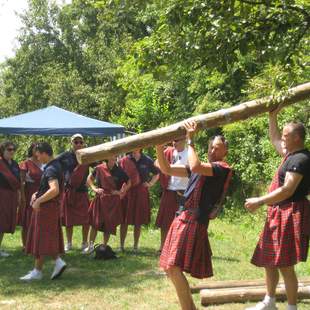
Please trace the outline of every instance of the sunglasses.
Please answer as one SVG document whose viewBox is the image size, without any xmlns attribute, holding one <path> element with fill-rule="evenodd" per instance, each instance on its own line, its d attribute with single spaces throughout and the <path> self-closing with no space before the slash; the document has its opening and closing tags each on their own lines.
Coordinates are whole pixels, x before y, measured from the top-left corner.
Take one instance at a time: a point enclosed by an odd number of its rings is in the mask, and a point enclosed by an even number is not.
<svg viewBox="0 0 310 310">
<path fill-rule="evenodd" d="M 84 141 L 74 141 L 74 144 L 77 145 L 79 144 L 82 145 L 84 144 Z"/>
<path fill-rule="evenodd" d="M 15 152 L 15 148 L 7 148 L 6 151 L 11 152 Z"/>
</svg>

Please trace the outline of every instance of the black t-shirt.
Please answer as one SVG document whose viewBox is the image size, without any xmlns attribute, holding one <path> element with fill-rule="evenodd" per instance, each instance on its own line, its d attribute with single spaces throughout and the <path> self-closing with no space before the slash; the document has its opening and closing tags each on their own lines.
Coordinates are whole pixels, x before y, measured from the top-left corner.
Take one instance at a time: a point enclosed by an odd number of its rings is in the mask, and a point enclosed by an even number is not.
<svg viewBox="0 0 310 310">
<path fill-rule="evenodd" d="M 220 200 L 224 189 L 224 185 L 229 173 L 231 169 L 224 167 L 218 163 L 211 163 L 213 170 L 213 176 L 205 176 L 205 181 L 202 188 L 199 206 L 200 212 L 199 216 L 202 223 L 208 218 L 208 214 L 210 213 L 212 209 Z M 201 176 L 196 173 L 191 173 L 189 179 L 188 186 L 184 194 L 185 199 L 188 199 L 193 192 Z"/>
<path fill-rule="evenodd" d="M 63 180 L 63 174 L 62 167 L 60 163 L 57 159 L 55 159 L 51 161 L 44 167 L 44 169 L 40 182 L 39 191 L 38 189 L 37 197 L 39 197 L 46 193 L 49 189 L 49 185 L 48 182 L 52 180 L 58 180 L 59 186 L 61 188 Z"/>
<path fill-rule="evenodd" d="M 111 175 L 113 178 L 116 185 L 116 189 L 119 190 L 120 190 L 123 184 L 128 182 L 129 178 L 128 176 L 122 168 L 117 165 L 114 165 L 112 169 L 110 171 Z M 92 175 L 96 180 L 97 186 L 100 187 L 102 186 L 100 181 L 98 177 L 97 178 L 97 174 L 96 167 L 93 171 Z"/>
<path fill-rule="evenodd" d="M 155 168 L 154 161 L 150 157 L 142 153 L 140 158 L 137 162 L 135 159 L 132 155 L 129 155 L 129 157 L 135 164 L 140 176 L 141 180 L 142 183 L 147 182 L 150 180 L 150 174 L 156 175 L 160 172 L 158 168 L 156 166 Z"/>
<path fill-rule="evenodd" d="M 56 158 L 61 164 L 64 175 L 64 186 L 67 187 L 70 181 L 70 178 L 72 173 L 78 164 L 78 162 L 75 153 L 72 151 L 67 151 L 62 153 Z M 81 185 L 78 189 L 75 190 L 78 192 L 87 192 L 88 190 L 86 183 L 89 172 L 89 170 L 87 170 L 83 178 Z"/>
<path fill-rule="evenodd" d="M 310 185 L 310 152 L 305 149 L 289 154 L 287 158 L 279 170 L 278 177 L 280 187 L 285 183 L 285 177 L 287 172 L 292 172 L 297 173 L 302 175 L 303 177 L 292 196 L 287 199 L 291 201 L 295 201 L 302 200 L 309 193 Z"/>
<path fill-rule="evenodd" d="M 3 158 L 4 163 L 5 163 L 15 177 L 19 180 L 20 178 L 20 170 L 19 166 L 17 162 L 13 160 L 12 159 L 11 164 Z M 0 188 L 8 189 L 12 189 L 11 188 L 7 180 L 0 171 Z"/>
</svg>

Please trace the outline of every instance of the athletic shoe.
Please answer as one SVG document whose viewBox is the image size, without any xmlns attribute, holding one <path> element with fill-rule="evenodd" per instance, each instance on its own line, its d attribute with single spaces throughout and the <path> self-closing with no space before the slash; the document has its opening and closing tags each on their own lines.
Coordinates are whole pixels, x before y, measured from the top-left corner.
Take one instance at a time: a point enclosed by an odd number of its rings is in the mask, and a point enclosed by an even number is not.
<svg viewBox="0 0 310 310">
<path fill-rule="evenodd" d="M 82 253 L 85 254 L 91 254 L 94 250 L 94 244 L 92 243 L 90 243 L 89 246 L 84 249 Z"/>
<path fill-rule="evenodd" d="M 22 277 L 20 277 L 21 282 L 22 281 L 26 281 L 41 280 L 43 276 L 41 271 L 37 270 L 38 269 L 34 269 L 31 271 L 26 275 Z"/>
<path fill-rule="evenodd" d="M 259 302 L 259 303 L 255 305 L 257 306 L 247 308 L 244 310 L 275 310 L 279 309 L 274 305 L 276 304 L 270 304 L 272 303 L 267 304 L 263 302 Z"/>
<path fill-rule="evenodd" d="M 1 257 L 5 258 L 10 256 L 10 254 L 2 250 L 0 250 L 0 257 Z"/>
<path fill-rule="evenodd" d="M 81 245 L 81 249 L 82 253 L 88 246 L 88 243 L 86 242 L 84 243 L 82 243 Z"/>
<path fill-rule="evenodd" d="M 71 243 L 67 243 L 65 246 L 65 252 L 68 252 L 72 250 L 72 244 Z"/>
<path fill-rule="evenodd" d="M 65 262 L 60 258 L 57 258 L 55 264 L 54 270 L 51 276 L 52 281 L 53 280 L 59 278 L 62 274 L 66 268 L 67 266 Z"/>
</svg>

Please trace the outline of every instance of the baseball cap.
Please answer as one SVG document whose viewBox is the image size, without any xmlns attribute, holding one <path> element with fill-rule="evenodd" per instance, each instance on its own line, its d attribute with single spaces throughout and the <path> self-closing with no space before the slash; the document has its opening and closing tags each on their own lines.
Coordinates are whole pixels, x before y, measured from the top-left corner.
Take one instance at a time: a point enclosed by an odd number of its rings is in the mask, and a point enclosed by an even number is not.
<svg viewBox="0 0 310 310">
<path fill-rule="evenodd" d="M 75 135 L 71 136 L 71 141 L 72 143 L 75 139 L 79 138 L 83 140 L 84 140 L 83 136 L 81 134 L 77 133 L 78 134 L 73 134 Z"/>
</svg>

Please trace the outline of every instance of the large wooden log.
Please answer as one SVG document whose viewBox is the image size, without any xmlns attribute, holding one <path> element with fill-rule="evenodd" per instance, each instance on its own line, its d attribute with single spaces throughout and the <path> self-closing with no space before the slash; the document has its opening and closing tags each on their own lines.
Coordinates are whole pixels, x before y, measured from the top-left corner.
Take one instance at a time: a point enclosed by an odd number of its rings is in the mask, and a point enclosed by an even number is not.
<svg viewBox="0 0 310 310">
<path fill-rule="evenodd" d="M 206 289 L 215 289 L 232 288 L 253 287 L 265 287 L 265 280 L 261 279 L 259 280 L 238 280 L 216 281 L 211 281 L 204 283 L 200 283 L 194 286 L 191 286 L 191 292 L 192 294 L 199 293 L 201 290 Z M 299 280 L 299 286 L 302 287 L 306 286 L 310 286 L 310 277 L 305 277 L 300 279 Z M 283 280 L 278 283 L 283 286 L 284 284 Z"/>
<path fill-rule="evenodd" d="M 310 98 L 310 82 L 289 89 L 285 95 L 276 97 L 271 96 L 243 103 L 227 109 L 222 109 L 218 111 L 193 117 L 187 120 L 196 120 L 199 129 L 218 127 L 230 123 L 246 119 L 263 113 L 272 110 L 280 104 L 286 106 Z M 84 164 L 102 160 L 114 155 L 125 153 L 136 149 L 140 149 L 168 142 L 181 137 L 184 137 L 185 133 L 183 126 L 184 121 L 172 125 L 158 129 L 128 137 L 99 145 L 86 148 L 77 151 L 77 158 L 79 162 Z"/>
<path fill-rule="evenodd" d="M 211 304 L 219 304 L 239 302 L 249 302 L 247 301 L 255 302 L 259 301 L 263 299 L 266 293 L 266 289 L 263 287 L 250 287 L 246 288 L 240 288 L 218 289 L 205 289 L 200 292 L 201 299 L 201 303 L 203 306 L 207 306 Z M 304 287 L 299 287 L 298 292 L 298 299 L 310 299 L 310 289 L 309 285 Z M 286 300 L 286 294 L 284 286 L 279 286 L 276 292 L 276 298 L 278 301 L 282 301 Z"/>
</svg>

